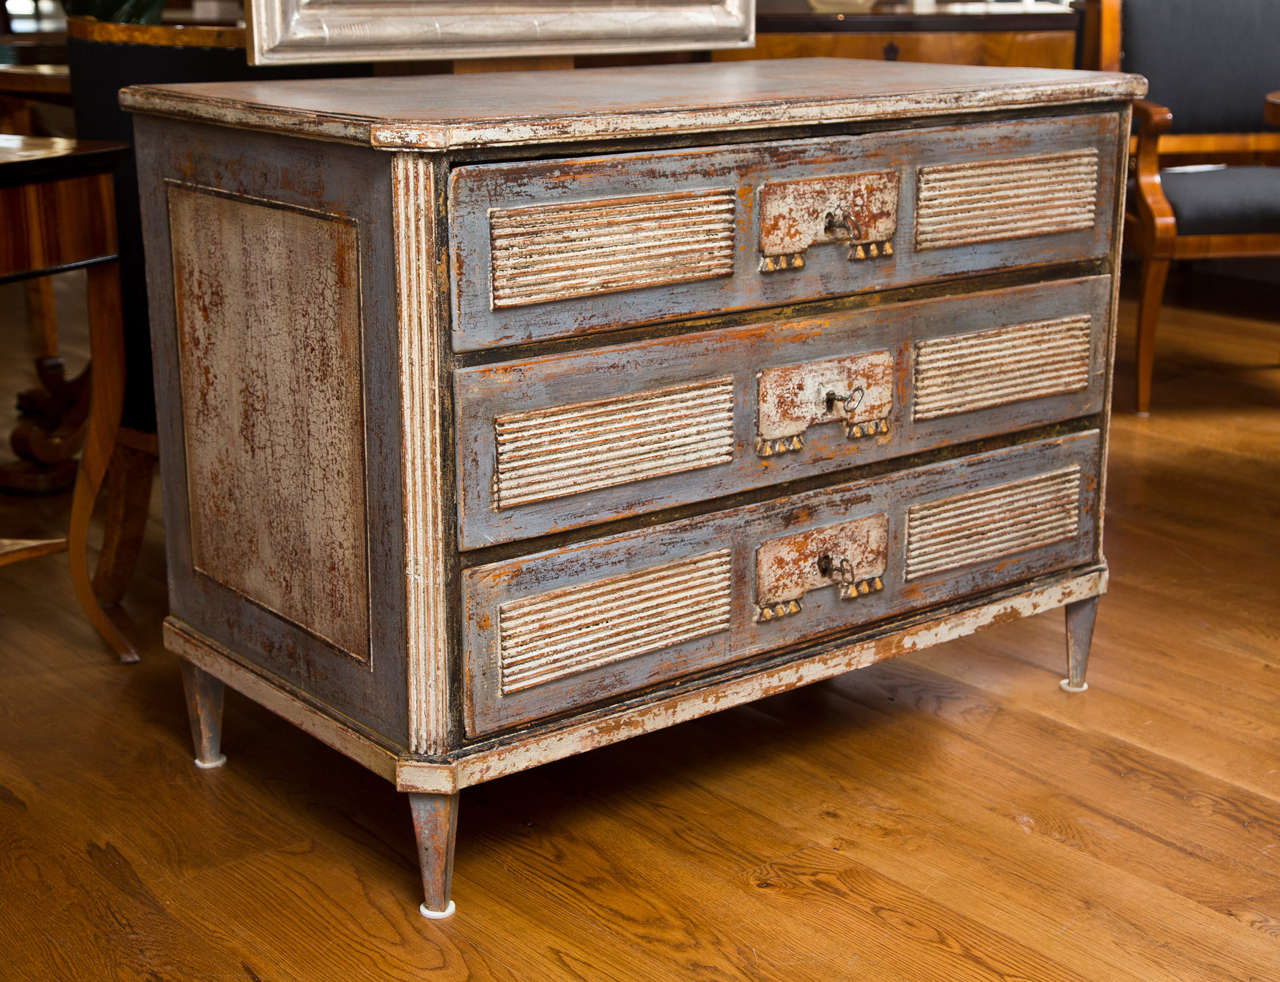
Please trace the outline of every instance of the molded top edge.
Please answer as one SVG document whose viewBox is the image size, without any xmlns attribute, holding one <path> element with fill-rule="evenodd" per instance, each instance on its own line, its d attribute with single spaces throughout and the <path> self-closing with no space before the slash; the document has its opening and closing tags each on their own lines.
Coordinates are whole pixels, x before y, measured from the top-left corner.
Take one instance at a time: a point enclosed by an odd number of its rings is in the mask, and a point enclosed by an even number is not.
<svg viewBox="0 0 1280 982">
<path fill-rule="evenodd" d="M 1126 100 L 1146 94 L 1146 80 L 1137 75 L 1041 69 L 938 65 L 831 58 L 815 58 L 476 74 L 135 86 L 121 91 L 121 105 L 134 112 L 200 120 L 235 128 L 263 129 L 305 137 L 393 149 L 438 150 L 636 137 L 716 130 L 832 124 L 859 120 L 905 118 Z"/>
</svg>

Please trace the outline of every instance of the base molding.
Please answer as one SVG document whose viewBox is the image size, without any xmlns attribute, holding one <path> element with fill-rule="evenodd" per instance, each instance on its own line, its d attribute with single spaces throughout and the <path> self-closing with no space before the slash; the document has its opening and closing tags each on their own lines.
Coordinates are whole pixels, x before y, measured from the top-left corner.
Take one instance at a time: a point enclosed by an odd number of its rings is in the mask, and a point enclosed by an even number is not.
<svg viewBox="0 0 1280 982">
<path fill-rule="evenodd" d="M 390 780 L 395 780 L 398 751 L 375 740 L 354 725 L 334 717 L 280 679 L 265 675 L 229 650 L 173 616 L 164 621 L 164 644 L 167 649 L 368 769 Z"/>
<path fill-rule="evenodd" d="M 974 633 L 988 626 L 1030 616 L 1106 593 L 1108 576 L 1105 564 L 1090 569 L 1047 577 L 967 603 L 922 613 L 882 627 L 855 641 L 826 644 L 809 654 L 734 677 L 693 683 L 670 695 L 613 708 L 594 715 L 464 748 L 449 762 L 430 762 L 378 743 L 356 727 L 331 716 L 280 681 L 266 677 L 223 647 L 172 616 L 165 621 L 165 647 L 367 768 L 395 783 L 398 791 L 453 794 L 460 789 L 694 719 Z"/>
</svg>

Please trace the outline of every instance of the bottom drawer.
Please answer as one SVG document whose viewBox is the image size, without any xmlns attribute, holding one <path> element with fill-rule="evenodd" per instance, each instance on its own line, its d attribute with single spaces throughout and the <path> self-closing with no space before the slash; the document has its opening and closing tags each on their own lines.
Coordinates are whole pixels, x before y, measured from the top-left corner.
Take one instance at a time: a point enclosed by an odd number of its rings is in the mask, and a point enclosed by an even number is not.
<svg viewBox="0 0 1280 982">
<path fill-rule="evenodd" d="M 476 736 L 900 614 L 1097 558 L 1100 434 L 1095 430 L 799 494 L 467 570 L 463 577 L 467 733 Z"/>
</svg>

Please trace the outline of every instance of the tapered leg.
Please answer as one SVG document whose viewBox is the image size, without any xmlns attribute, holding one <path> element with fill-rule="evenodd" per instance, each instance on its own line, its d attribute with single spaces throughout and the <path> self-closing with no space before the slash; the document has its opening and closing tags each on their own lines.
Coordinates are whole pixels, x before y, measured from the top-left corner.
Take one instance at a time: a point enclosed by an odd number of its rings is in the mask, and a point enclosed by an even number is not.
<svg viewBox="0 0 1280 982">
<path fill-rule="evenodd" d="M 1073 693 L 1084 692 L 1088 687 L 1085 677 L 1099 598 L 1095 597 L 1069 604 L 1065 606 L 1068 665 L 1068 678 L 1061 680 L 1060 685 L 1064 691 Z"/>
<path fill-rule="evenodd" d="M 1170 263 L 1169 259 L 1147 258 L 1143 264 L 1141 278 L 1141 291 L 1138 309 L 1138 325 L 1136 355 L 1137 369 L 1137 411 L 1145 416 L 1149 409 L 1154 361 L 1156 329 Z"/>
<path fill-rule="evenodd" d="M 409 798 L 417 842 L 425 901 L 420 907 L 420 913 L 426 917 L 436 919 L 450 917 L 456 908 L 450 896 L 458 810 L 458 794 L 409 793 Z"/>
<path fill-rule="evenodd" d="M 220 749 L 224 683 L 184 659 L 180 663 L 193 742 L 196 754 L 195 763 L 198 768 L 207 769 L 220 767 L 227 761 Z"/>
</svg>

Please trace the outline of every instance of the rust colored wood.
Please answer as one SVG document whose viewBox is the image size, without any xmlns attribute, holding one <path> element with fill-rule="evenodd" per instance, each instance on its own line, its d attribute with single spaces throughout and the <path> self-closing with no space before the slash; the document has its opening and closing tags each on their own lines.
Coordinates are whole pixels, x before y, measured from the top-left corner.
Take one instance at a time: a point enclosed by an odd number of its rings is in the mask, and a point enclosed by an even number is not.
<svg viewBox="0 0 1280 982">
<path fill-rule="evenodd" d="M 171 47 L 244 48 L 246 40 L 245 28 L 235 26 L 191 24 L 184 25 L 119 23 L 97 20 L 91 17 L 68 17 L 67 22 L 67 36 L 81 40 L 107 42 L 121 44 L 160 45 Z"/>
<path fill-rule="evenodd" d="M 104 206 L 112 201 L 110 175 L 103 175 L 41 182 L 0 188 L 0 220 L 6 229 L 21 230 L 21 234 L 6 234 L 0 242 L 0 278 L 40 274 L 114 255 L 117 249 L 113 222 Z"/>
<path fill-rule="evenodd" d="M 66 538 L 38 539 L 0 538 L 0 565 L 6 565 L 28 559 L 36 558 L 65 550 L 67 546 Z"/>
<path fill-rule="evenodd" d="M 65 99 L 68 104 L 71 92 L 69 68 L 66 64 L 11 64 L 0 66 L 0 97 L 30 98 L 39 101 L 61 101 Z"/>
<path fill-rule="evenodd" d="M 505 71 L 560 70 L 575 68 L 574 55 L 563 56 L 542 56 L 491 58 L 457 59 L 452 62 L 452 69 L 455 74 L 468 74 Z"/>
<path fill-rule="evenodd" d="M 67 539 L 72 583 L 82 610 L 122 661 L 136 661 L 137 654 L 129 634 L 107 616 L 91 585 L 87 542 L 89 522 L 114 449 L 120 421 L 125 376 L 120 288 L 117 266 L 112 174 L 125 148 L 117 144 L 0 136 L 0 225 L 12 232 L 0 246 L 0 279 L 37 276 L 87 263 L 92 358 L 89 367 L 77 382 L 66 384 L 57 355 L 57 338 L 44 323 L 37 345 L 37 372 L 47 392 L 20 396 L 19 405 L 30 413 L 11 434 L 11 445 L 24 460 L 6 474 L 12 484 L 20 477 L 25 491 L 62 480 L 60 471 L 74 474 L 75 487 Z M 97 568 L 104 580 L 112 578 L 117 601 L 127 576 L 111 546 L 115 527 L 107 528 L 108 547 Z M 52 295 L 27 293 L 52 310 Z M 78 471 L 70 461 L 83 444 L 83 455 Z M 52 465 L 52 480 L 41 465 Z M 129 517 L 138 519 L 137 505 Z M 112 517 L 124 518 L 116 507 Z"/>
<path fill-rule="evenodd" d="M 81 609 L 122 662 L 135 662 L 139 657 L 133 640 L 105 611 L 93 588 L 88 559 L 89 526 L 95 504 L 113 454 L 120 425 L 125 380 L 122 320 L 118 271 L 115 262 L 90 266 L 88 273 L 88 286 L 92 356 L 91 371 L 92 407 L 73 498 L 68 536 L 71 578 Z"/>
<path fill-rule="evenodd" d="M 92 582 L 93 592 L 104 608 L 119 606 L 137 564 L 148 515 L 156 458 L 153 434 L 142 434 L 122 427 L 118 432 L 113 454 L 107 468 L 105 490 L 106 510 L 103 516 L 103 539 Z"/>
<path fill-rule="evenodd" d="M 1074 64 L 1075 37 L 1072 31 L 877 31 L 873 29 L 854 32 L 823 32 L 768 31 L 757 34 L 755 48 L 741 51 L 729 50 L 712 52 L 712 60 L 719 61 L 771 58 L 832 57 L 893 62 L 911 62 L 1070 69 Z"/>
<path fill-rule="evenodd" d="M 226 764 L 226 757 L 221 751 L 221 737 L 224 691 L 223 682 L 205 672 L 187 660 L 180 660 L 180 666 L 187 705 L 196 766 L 202 769 L 214 769 Z"/>
<path fill-rule="evenodd" d="M 1248 165 L 1280 164 L 1280 133 L 1260 132 L 1254 133 L 1198 134 L 1182 133 L 1162 133 L 1159 140 L 1159 154 L 1162 161 L 1171 166 L 1193 164 L 1220 163 Z"/>
<path fill-rule="evenodd" d="M 1280 126 L 1280 90 L 1268 94 L 1265 99 L 1264 112 L 1264 117 L 1269 124 Z"/>
</svg>

